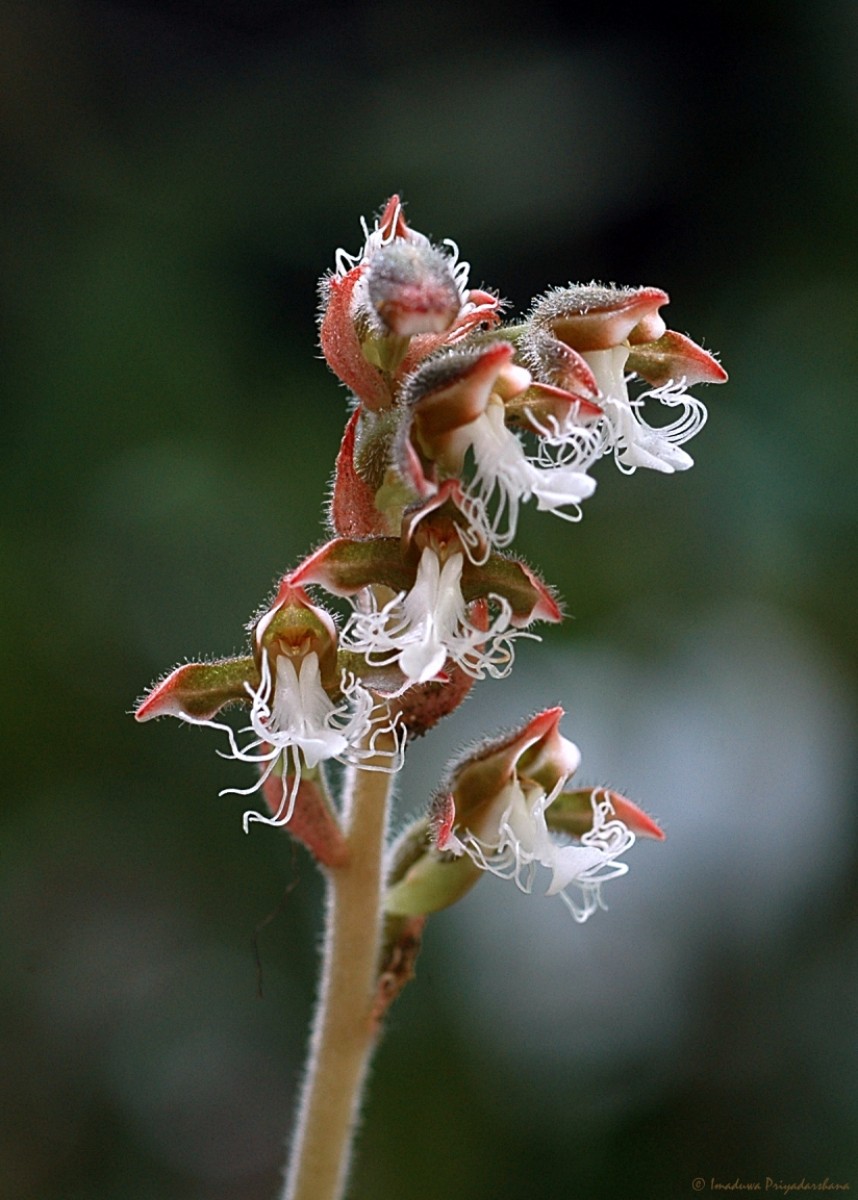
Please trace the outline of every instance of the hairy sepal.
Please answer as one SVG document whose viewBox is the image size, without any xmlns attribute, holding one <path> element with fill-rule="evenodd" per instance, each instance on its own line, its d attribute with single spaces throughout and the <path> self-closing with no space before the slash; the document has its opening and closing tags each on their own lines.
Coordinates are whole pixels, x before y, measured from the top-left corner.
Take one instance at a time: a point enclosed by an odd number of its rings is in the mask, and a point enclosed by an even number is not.
<svg viewBox="0 0 858 1200">
<path fill-rule="evenodd" d="M 407 590 L 414 583 L 415 566 L 403 561 L 400 538 L 376 537 L 365 539 L 336 538 L 322 546 L 289 575 L 293 583 L 301 585 L 318 584 L 334 595 L 348 597 L 373 584 L 381 584 L 397 591 Z"/>
<path fill-rule="evenodd" d="M 621 287 L 592 283 L 552 289 L 537 300 L 531 314 L 531 321 L 580 353 L 607 349 L 628 342 L 634 344 L 650 342 L 662 336 L 666 325 L 657 311 L 670 300 L 666 292 L 654 287 Z"/>
<path fill-rule="evenodd" d="M 375 506 L 376 489 L 361 476 L 356 463 L 356 448 L 357 432 L 361 417 L 361 410 L 357 407 L 347 423 L 336 462 L 330 510 L 330 521 L 335 531 L 342 536 L 353 537 L 365 537 L 386 532 L 384 517 Z"/>
<path fill-rule="evenodd" d="M 654 820 L 624 796 L 611 790 L 600 788 L 584 788 L 561 792 L 545 811 L 547 827 L 553 831 L 577 837 L 589 832 L 593 823 L 593 801 L 594 792 L 599 794 L 607 800 L 617 818 L 637 836 L 647 837 L 664 841 L 665 834 Z"/>
<path fill-rule="evenodd" d="M 672 381 L 684 380 L 688 387 L 700 383 L 723 383 L 728 379 L 727 373 L 712 355 L 683 334 L 668 330 L 657 340 L 632 347 L 626 367 L 655 387 L 660 387 Z"/>
<path fill-rule="evenodd" d="M 394 847 L 384 903 L 385 915 L 396 917 L 421 917 L 448 907 L 467 893 L 480 877 L 479 868 L 466 856 L 456 858 L 439 852 L 431 845 L 429 820 L 422 819 L 407 829 Z"/>
<path fill-rule="evenodd" d="M 216 660 L 209 663 L 189 663 L 176 668 L 150 691 L 139 704 L 134 714 L 137 721 L 142 722 L 164 716 L 171 716 L 199 721 L 210 720 L 223 708 L 232 703 L 248 701 L 249 691 L 258 687 L 260 682 L 259 670 L 253 656 Z"/>
</svg>

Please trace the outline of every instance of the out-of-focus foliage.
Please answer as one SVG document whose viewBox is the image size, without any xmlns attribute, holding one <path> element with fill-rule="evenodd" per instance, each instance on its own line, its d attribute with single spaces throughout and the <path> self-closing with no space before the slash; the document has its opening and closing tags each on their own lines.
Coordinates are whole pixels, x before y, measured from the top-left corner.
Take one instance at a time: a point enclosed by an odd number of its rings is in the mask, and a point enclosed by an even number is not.
<svg viewBox="0 0 858 1200">
<path fill-rule="evenodd" d="M 557 905 L 513 895 L 490 881 L 430 926 L 417 980 L 394 1008 L 374 1079 L 352 1191 L 355 1199 L 686 1196 L 693 1179 L 840 1179 L 856 1187 L 856 946 L 854 720 L 858 317 L 856 10 L 850 0 L 728 3 L 657 20 L 579 3 L 481 6 L 380 1 L 351 7 L 269 0 L 157 3 L 41 0 L 0 7 L 2 493 L 4 800 L 0 849 L 0 1008 L 4 1029 L 0 1177 L 9 1200 L 264 1200 L 275 1188 L 310 1009 L 321 890 L 303 853 L 268 828 L 241 835 L 241 804 L 217 789 L 244 781 L 194 729 L 135 727 L 126 713 L 150 678 L 184 656 L 240 652 L 232 637 L 287 566 L 312 545 L 348 399 L 315 356 L 314 286 L 338 246 L 359 247 L 358 219 L 399 189 L 417 229 L 458 240 L 475 282 L 499 287 L 519 310 L 544 286 L 589 278 L 666 287 L 669 321 L 722 353 L 732 382 L 705 395 L 711 414 L 690 475 L 623 479 L 606 462 L 580 527 L 527 515 L 520 546 L 559 587 L 574 618 L 543 647 L 526 647 L 512 681 L 479 688 L 462 719 L 414 748 L 400 802 L 403 813 L 424 804 L 453 745 L 540 706 L 563 702 L 592 781 L 614 784 L 665 820 L 668 843 L 640 848 L 607 913 L 578 929 Z"/>
</svg>

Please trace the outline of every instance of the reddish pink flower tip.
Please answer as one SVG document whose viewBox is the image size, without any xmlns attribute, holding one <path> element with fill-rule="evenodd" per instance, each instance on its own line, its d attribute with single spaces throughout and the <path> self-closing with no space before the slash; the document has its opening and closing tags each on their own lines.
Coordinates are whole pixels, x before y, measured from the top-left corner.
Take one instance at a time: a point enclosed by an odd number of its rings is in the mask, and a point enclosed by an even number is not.
<svg viewBox="0 0 858 1200">
<path fill-rule="evenodd" d="M 701 383 L 724 383 L 728 377 L 727 373 L 714 357 L 688 337 L 675 331 L 668 330 L 659 338 L 647 344 L 633 345 L 626 366 L 655 387 L 660 387 L 670 382 L 684 379 L 688 387 Z"/>
<path fill-rule="evenodd" d="M 624 823 L 630 830 L 638 836 L 649 837 L 658 840 L 665 840 L 665 834 L 658 824 L 637 806 L 620 794 L 612 791 L 606 791 L 605 795 L 618 819 Z"/>
<path fill-rule="evenodd" d="M 453 795 L 449 793 L 435 800 L 432 823 L 434 843 L 439 850 L 444 850 L 450 838 L 456 818 L 456 810 Z"/>
<path fill-rule="evenodd" d="M 408 227 L 404 217 L 401 200 L 398 194 L 393 194 L 387 202 L 378 221 L 378 229 L 384 243 L 394 238 L 406 238 L 408 231 Z"/>
</svg>

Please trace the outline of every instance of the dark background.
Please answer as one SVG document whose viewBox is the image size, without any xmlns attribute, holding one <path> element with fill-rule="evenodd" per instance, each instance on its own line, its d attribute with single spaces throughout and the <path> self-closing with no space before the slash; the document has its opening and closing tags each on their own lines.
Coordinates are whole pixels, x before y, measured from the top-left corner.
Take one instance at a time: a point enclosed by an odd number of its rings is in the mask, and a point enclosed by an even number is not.
<svg viewBox="0 0 858 1200">
<path fill-rule="evenodd" d="M 452 746 L 536 708 L 562 701 L 584 756 L 581 781 L 618 785 L 665 822 L 668 842 L 634 848 L 629 876 L 605 890 L 610 909 L 579 929 L 556 901 L 529 899 L 492 880 L 430 923 L 417 981 L 394 1009 L 374 1075 L 351 1192 L 355 1200 L 684 1197 L 693 1181 L 858 1182 L 854 747 L 856 440 L 858 8 L 851 0 L 666 6 L 410 3 L 4 3 L 0 7 L 2 447 L 3 731 L 0 1194 L 12 1200 L 260 1200 L 274 1195 L 310 1014 L 322 891 L 306 856 L 272 829 L 241 835 L 242 801 L 216 792 L 248 781 L 215 754 L 215 736 L 166 722 L 138 729 L 127 714 L 149 680 L 181 658 L 241 651 L 244 624 L 280 574 L 320 537 L 318 521 L 347 399 L 316 355 L 315 281 L 394 189 L 403 192 L 415 228 L 458 241 L 476 284 L 497 286 L 519 312 L 544 286 L 594 278 L 667 288 L 670 323 L 721 353 L 732 382 L 704 394 L 711 411 L 690 475 L 623 479 L 606 462 L 580 527 L 527 514 L 519 546 L 560 589 L 575 619 L 523 650 L 512 681 L 483 687 L 453 722 L 413 750 L 397 813 L 421 810 Z"/>
</svg>

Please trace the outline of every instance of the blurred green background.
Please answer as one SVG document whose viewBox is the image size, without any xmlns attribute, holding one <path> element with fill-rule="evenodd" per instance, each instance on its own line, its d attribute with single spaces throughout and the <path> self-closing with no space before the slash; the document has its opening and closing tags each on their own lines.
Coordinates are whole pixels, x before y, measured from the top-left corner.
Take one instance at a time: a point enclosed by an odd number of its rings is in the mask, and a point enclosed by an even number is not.
<svg viewBox="0 0 858 1200">
<path fill-rule="evenodd" d="M 351 1193 L 354 1200 L 686 1197 L 693 1180 L 858 1183 L 858 905 L 854 783 L 858 241 L 856 234 L 858 5 L 752 0 L 674 9 L 570 3 L 322 2 L 7 0 L 0 7 L 2 334 L 4 797 L 0 851 L 2 1066 L 0 1073 L 0 1194 L 7 1200 L 257 1200 L 274 1196 L 311 1010 L 322 889 L 306 856 L 270 828 L 241 834 L 242 801 L 217 790 L 248 781 L 207 733 L 166 722 L 138 729 L 127 714 L 148 681 L 183 657 L 240 651 L 243 625 L 283 571 L 320 538 L 319 517 L 348 399 L 316 355 L 314 286 L 338 247 L 360 247 L 359 221 L 399 189 L 416 229 L 458 241 L 475 285 L 497 286 L 519 312 L 544 286 L 594 278 L 667 288 L 669 323 L 721 353 L 732 382 L 703 394 L 711 410 L 690 475 L 623 478 L 605 462 L 580 527 L 528 514 L 518 545 L 560 589 L 575 619 L 522 649 L 512 681 L 483 685 L 456 719 L 413 748 L 396 816 L 421 809 L 453 747 L 539 706 L 562 702 L 583 756 L 581 781 L 617 785 L 664 821 L 668 842 L 634 848 L 629 875 L 605 890 L 610 909 L 580 929 L 557 901 L 524 897 L 493 879 L 430 923 L 416 981 L 393 1010 L 373 1078 Z"/>
</svg>

